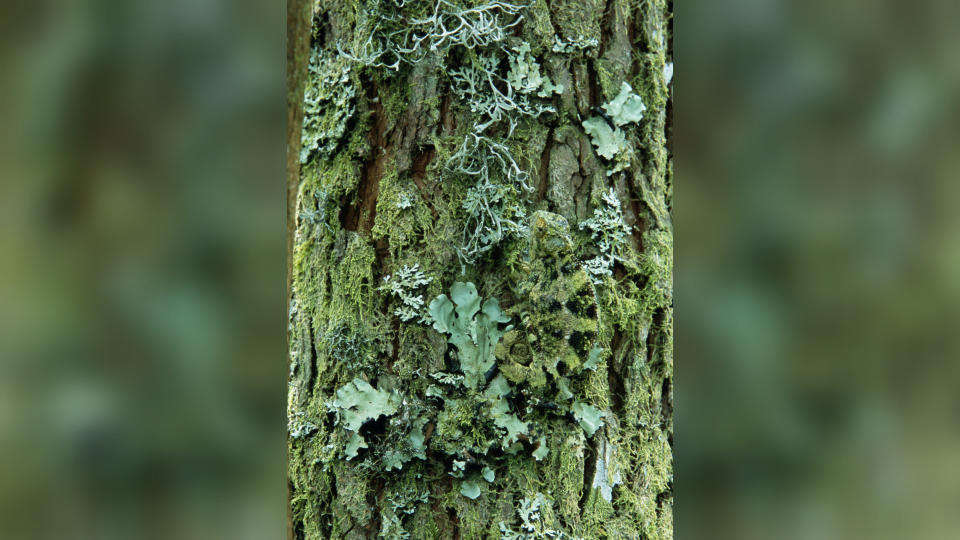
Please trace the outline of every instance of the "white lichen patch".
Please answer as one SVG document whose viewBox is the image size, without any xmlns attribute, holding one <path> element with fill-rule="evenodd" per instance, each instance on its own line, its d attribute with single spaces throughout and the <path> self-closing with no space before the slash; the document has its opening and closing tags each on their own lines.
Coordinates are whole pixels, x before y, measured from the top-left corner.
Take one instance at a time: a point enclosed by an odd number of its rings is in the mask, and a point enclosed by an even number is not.
<svg viewBox="0 0 960 540">
<path fill-rule="evenodd" d="M 592 486 L 593 489 L 598 489 L 601 495 L 607 502 L 612 501 L 613 488 L 622 482 L 622 476 L 617 466 L 615 446 L 604 438 L 600 438 L 598 453 Z"/>
<path fill-rule="evenodd" d="M 552 47 L 552 51 L 558 53 L 572 53 L 578 50 L 583 50 L 597 47 L 599 44 L 599 40 L 595 38 L 587 38 L 583 36 L 579 36 L 575 38 L 567 40 L 562 40 L 559 36 L 555 35 L 554 38 L 554 43 Z"/>
<path fill-rule="evenodd" d="M 308 74 L 303 103 L 304 111 L 301 139 L 300 162 L 307 163 L 314 154 L 325 158 L 333 152 L 346 132 L 348 121 L 355 111 L 354 99 L 356 90 L 350 79 L 350 67 L 348 63 L 331 56 L 316 46 L 311 50 Z"/>
<path fill-rule="evenodd" d="M 543 539 L 566 540 L 581 540 L 568 534 L 548 523 L 545 517 L 545 513 L 552 510 L 553 503 L 538 491 L 532 499 L 526 497 L 521 500 L 517 512 L 521 522 L 518 531 L 509 527 L 502 521 L 498 523 L 501 535 L 501 540 L 536 540 Z"/>
<path fill-rule="evenodd" d="M 412 266 L 404 266 L 395 273 L 384 277 L 381 289 L 387 291 L 400 300 L 401 304 L 394 310 L 394 314 L 402 321 L 406 322 L 417 317 L 424 323 L 430 322 L 429 315 L 424 309 L 424 301 L 422 293 L 416 293 L 416 289 L 431 283 L 433 278 L 425 275 L 420 269 L 419 263 Z"/>
<path fill-rule="evenodd" d="M 580 230 L 589 229 L 592 237 L 600 253 L 595 257 L 584 262 L 584 267 L 596 284 L 601 283 L 604 276 L 612 276 L 612 269 L 616 261 L 623 261 L 623 253 L 629 249 L 629 239 L 631 232 L 631 228 L 625 221 L 620 201 L 612 187 L 608 192 L 603 193 L 604 206 L 594 209 L 594 216 L 580 223 Z"/>
</svg>

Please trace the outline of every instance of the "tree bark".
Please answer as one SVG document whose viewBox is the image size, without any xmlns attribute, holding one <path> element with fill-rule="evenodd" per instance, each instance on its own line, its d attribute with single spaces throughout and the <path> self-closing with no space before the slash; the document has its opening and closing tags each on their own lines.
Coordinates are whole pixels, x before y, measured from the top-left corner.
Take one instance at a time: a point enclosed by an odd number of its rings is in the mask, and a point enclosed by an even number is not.
<svg viewBox="0 0 960 540">
<path fill-rule="evenodd" d="M 549 538 L 546 528 L 579 538 L 672 538 L 672 165 L 669 126 L 672 3 L 662 0 L 537 0 L 511 16 L 500 1 L 497 22 L 506 28 L 501 37 L 472 47 L 435 40 L 392 69 L 393 56 L 364 56 L 360 46 L 370 35 L 381 40 L 391 24 L 414 26 L 434 12 L 435 0 L 318 0 L 312 16 L 311 43 L 315 57 L 308 72 L 302 60 L 297 68 L 313 85 L 303 130 L 312 130 L 302 164 L 291 162 L 297 179 L 290 318 L 289 468 L 291 525 L 293 538 L 511 538 Z M 532 216 L 561 216 L 578 265 L 605 255 L 589 223 L 597 211 L 612 211 L 615 206 L 627 228 L 607 276 L 594 272 L 597 367 L 547 374 L 545 387 L 510 376 L 508 406 L 530 429 L 510 444 L 497 442 L 484 454 L 467 448 L 471 421 L 453 436 L 448 432 L 454 403 L 491 404 L 477 391 L 435 377 L 467 373 L 465 354 L 429 321 L 430 302 L 459 283 L 474 283 L 481 299 L 496 298 L 525 343 L 540 330 L 523 322 L 551 308 L 535 305 L 528 290 L 553 287 L 533 270 L 539 266 Z M 479 184 L 476 176 L 456 167 L 458 150 L 490 116 L 475 106 L 483 99 L 458 85 L 454 74 L 483 55 L 497 59 L 495 90 L 519 98 L 523 83 L 538 87 L 522 99 L 548 111 L 537 114 L 509 111 L 481 134 L 504 148 L 527 178 L 491 164 L 491 184 L 503 188 L 501 200 L 485 199 L 504 226 L 490 238 L 469 242 L 478 220 L 469 203 Z M 350 431 L 345 389 L 355 393 L 365 383 L 384 402 Z M 623 138 L 615 158 L 606 158 L 582 122 L 598 117 Z M 646 106 L 641 121 L 620 120 L 611 104 L 624 95 L 624 82 Z M 602 425 L 593 433 L 570 406 L 577 401 L 602 412 Z M 502 348 L 479 388 L 503 374 L 514 353 Z M 386 287 L 415 266 L 424 278 L 399 294 Z M 518 65 L 537 70 L 558 89 L 531 77 L 515 84 Z M 402 315 L 403 297 L 424 300 L 411 319 Z M 560 377 L 570 381 L 573 398 L 556 397 Z M 483 433 L 491 412 L 478 409 L 474 427 Z M 450 9 L 485 4 L 450 0 Z M 494 481 L 479 480 L 490 468 Z M 588 362 L 585 353 L 570 366 Z"/>
</svg>

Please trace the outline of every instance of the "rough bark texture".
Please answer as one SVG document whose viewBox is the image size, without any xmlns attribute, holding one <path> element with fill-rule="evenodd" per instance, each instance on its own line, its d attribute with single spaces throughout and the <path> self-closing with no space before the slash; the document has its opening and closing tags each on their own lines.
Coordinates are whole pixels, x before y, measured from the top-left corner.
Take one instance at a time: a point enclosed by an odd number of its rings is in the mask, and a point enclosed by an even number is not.
<svg viewBox="0 0 960 540">
<path fill-rule="evenodd" d="M 312 46 L 317 53 L 308 75 L 314 83 L 313 151 L 306 153 L 299 174 L 290 315 L 289 477 L 294 538 L 672 538 L 672 161 L 669 153 L 670 4 L 664 0 L 539 0 L 504 14 L 503 4 L 449 0 L 450 9 L 499 4 L 499 23 L 509 26 L 500 38 L 472 48 L 444 42 L 394 69 L 391 56 L 364 59 L 360 44 L 383 36 L 392 25 L 431 17 L 435 1 L 318 0 L 313 13 Z M 495 219 L 503 219 L 501 234 L 491 234 L 470 252 L 469 234 L 477 228 L 477 213 L 463 204 L 477 194 L 478 176 L 455 166 L 457 151 L 489 117 L 471 106 L 483 98 L 456 84 L 453 73 L 485 54 L 503 79 L 493 83 L 503 93 L 519 64 L 539 70 L 559 91 L 545 83 L 527 95 L 528 103 L 553 109 L 539 114 L 509 111 L 482 134 L 505 148 L 528 178 L 510 176 L 509 167 L 491 167 L 491 183 L 502 188 L 498 197 L 484 199 Z M 592 345 L 558 369 L 532 365 L 530 359 L 503 345 L 516 338 L 539 351 L 531 339 L 558 320 L 531 290 L 563 290 L 586 273 L 579 264 L 604 255 L 587 225 L 595 211 L 620 213 L 629 228 L 609 274 L 590 287 L 594 301 L 581 311 L 599 322 Z M 473 389 L 431 375 L 468 373 L 464 350 L 447 342 L 450 335 L 420 321 L 432 300 L 443 293 L 456 300 L 455 282 L 475 283 L 480 298 L 498 300 L 515 331 L 503 336 L 494 366 Z M 611 127 L 624 135 L 615 159 L 605 159 L 581 123 L 589 118 L 604 118 L 610 110 L 598 108 L 621 95 L 626 82 L 647 106 L 641 121 Z M 544 250 L 536 231 L 560 223 L 553 232 L 569 240 L 574 264 L 563 264 L 559 277 L 538 259 Z M 381 403 L 358 429 L 348 430 L 348 395 L 366 382 L 371 389 L 363 396 Z M 384 278 L 416 265 L 426 282 L 408 287 L 403 296 L 384 289 Z M 488 410 L 493 402 L 523 420 L 526 431 L 510 439 L 489 420 L 506 418 Z M 420 296 L 425 304 L 407 321 L 397 315 L 402 297 Z M 604 415 L 594 433 L 582 406 Z M 510 394 L 492 397 L 489 388 L 500 382 L 509 384 Z M 570 342 L 576 333 L 559 329 L 557 340 Z M 361 60 L 338 55 L 338 46 Z"/>
</svg>

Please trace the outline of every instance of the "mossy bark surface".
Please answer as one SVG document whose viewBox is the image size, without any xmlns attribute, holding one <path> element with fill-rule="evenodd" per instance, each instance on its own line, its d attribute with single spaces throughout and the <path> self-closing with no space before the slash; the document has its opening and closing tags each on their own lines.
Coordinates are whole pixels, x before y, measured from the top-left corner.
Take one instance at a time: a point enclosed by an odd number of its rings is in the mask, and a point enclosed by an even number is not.
<svg viewBox="0 0 960 540">
<path fill-rule="evenodd" d="M 293 538 L 404 538 L 425 539 L 554 538 L 547 529 L 580 538 L 672 538 L 672 433 L 672 161 L 669 148 L 670 3 L 663 0 L 540 0 L 524 5 L 501 39 L 473 49 L 441 46 L 395 69 L 338 54 L 382 30 L 370 21 L 429 17 L 435 1 L 317 0 L 310 30 L 314 58 L 306 72 L 308 103 L 304 128 L 313 130 L 297 174 L 290 313 L 289 468 L 291 526 Z M 456 348 L 431 323 L 397 316 L 402 300 L 384 288 L 384 278 L 416 265 L 425 282 L 411 291 L 427 304 L 459 283 L 474 283 L 480 299 L 497 299 L 514 327 L 510 340 L 524 342 L 551 308 L 535 305 L 523 288 L 564 291 L 565 286 L 547 287 L 551 266 L 530 260 L 541 252 L 530 231 L 533 216 L 558 216 L 580 284 L 584 275 L 576 265 L 603 254 L 586 223 L 612 190 L 628 234 L 607 275 L 597 277 L 590 306 L 573 306 L 598 321 L 589 352 L 537 377 L 490 371 L 474 391 L 435 376 L 460 374 Z M 498 59 L 501 74 L 532 58 L 542 75 L 561 90 L 530 93 L 530 101 L 549 112 L 514 115 L 515 130 L 507 119 L 492 123 L 482 135 L 503 146 L 524 174 L 525 182 L 510 184 L 508 171 L 493 170 L 492 183 L 511 186 L 494 206 L 514 223 L 464 257 L 467 238 L 478 220 L 463 203 L 475 194 L 477 179 L 450 166 L 460 147 L 488 117 L 471 108 L 471 100 L 450 76 L 481 52 Z M 617 97 L 626 82 L 647 107 L 640 121 L 623 125 L 620 164 L 602 157 L 581 124 Z M 346 385 L 358 379 L 370 385 L 365 395 L 385 400 L 354 433 L 344 427 Z M 529 429 L 516 438 L 503 437 L 484 409 L 494 402 L 517 413 Z M 533 366 L 513 349 L 500 347 L 498 363 Z M 603 414 L 600 427 L 592 432 L 586 406 Z M 509 384 L 510 393 L 497 397 L 482 385 Z M 450 0 L 450 6 L 475 7 L 484 3 Z"/>
</svg>

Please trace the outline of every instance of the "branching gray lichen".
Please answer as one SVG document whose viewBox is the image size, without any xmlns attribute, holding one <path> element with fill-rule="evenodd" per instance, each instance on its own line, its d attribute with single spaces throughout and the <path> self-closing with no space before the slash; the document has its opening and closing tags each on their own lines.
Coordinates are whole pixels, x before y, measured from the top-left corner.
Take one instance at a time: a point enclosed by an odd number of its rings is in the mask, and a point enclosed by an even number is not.
<svg viewBox="0 0 960 540">
<path fill-rule="evenodd" d="M 402 321 L 406 322 L 419 316 L 419 322 L 430 323 L 430 314 L 423 310 L 424 302 L 422 294 L 414 294 L 416 289 L 431 282 L 433 278 L 425 275 L 419 268 L 419 263 L 412 266 L 404 266 L 393 275 L 388 275 L 383 278 L 384 283 L 379 289 L 387 291 L 401 301 L 401 305 L 394 310 L 394 314 Z"/>
<path fill-rule="evenodd" d="M 482 133 L 489 127 L 503 120 L 507 122 L 507 138 L 511 136 L 519 121 L 519 115 L 534 118 L 548 112 L 557 112 L 552 105 L 537 102 L 531 99 L 533 92 L 542 92 L 541 86 L 546 82 L 550 87 L 543 97 L 549 96 L 551 92 L 562 91 L 562 87 L 552 85 L 549 80 L 539 75 L 539 66 L 523 53 L 510 57 L 511 69 L 506 78 L 499 73 L 500 56 L 492 53 L 470 55 L 468 62 L 459 69 L 450 71 L 456 93 L 467 101 L 471 111 L 485 120 L 474 124 L 474 132 Z M 529 44 L 525 47 L 529 52 Z M 536 79 L 528 79 L 535 75 Z M 531 86 L 535 80 L 536 86 Z"/>
<path fill-rule="evenodd" d="M 623 254 L 629 247 L 629 237 L 631 233 L 631 227 L 625 222 L 620 202 L 613 188 L 603 194 L 604 207 L 594 209 L 593 217 L 580 223 L 579 227 L 582 231 L 585 227 L 590 229 L 592 238 L 597 244 L 600 254 L 584 262 L 584 268 L 590 275 L 595 284 L 601 283 L 604 276 L 612 276 L 612 269 L 615 261 L 623 261 Z"/>
<path fill-rule="evenodd" d="M 464 224 L 461 245 L 456 249 L 464 271 L 467 264 L 475 263 L 477 257 L 490 250 L 510 234 L 523 234 L 525 230 L 524 222 L 525 212 L 520 200 L 520 190 L 531 191 L 531 187 L 527 184 L 528 174 L 520 168 L 506 146 L 484 136 L 469 132 L 456 153 L 447 160 L 445 168 L 452 173 L 475 179 L 475 185 L 469 189 L 462 205 L 467 214 Z"/>
<path fill-rule="evenodd" d="M 460 6 L 447 0 L 437 0 L 429 17 L 409 18 L 402 13 L 379 9 L 379 0 L 360 12 L 365 15 L 358 23 L 352 52 L 345 52 L 338 43 L 338 49 L 341 55 L 365 65 L 398 70 L 402 63 L 411 64 L 419 63 L 430 54 L 444 55 L 453 46 L 460 45 L 469 49 L 486 46 L 504 39 L 507 31 L 520 23 L 523 17 L 518 13 L 529 4 L 493 0 L 471 7 Z M 406 0 L 394 1 L 396 8 L 405 8 Z"/>
<path fill-rule="evenodd" d="M 521 169 L 506 146 L 482 135 L 468 133 L 460 147 L 448 160 L 446 164 L 448 170 L 454 173 L 475 177 L 482 183 L 490 183 L 494 180 L 500 179 L 512 185 L 516 185 L 528 191 L 533 190 L 527 183 L 529 174 Z"/>
</svg>

